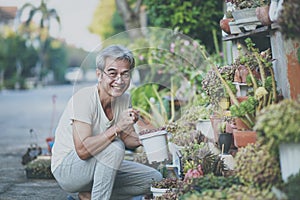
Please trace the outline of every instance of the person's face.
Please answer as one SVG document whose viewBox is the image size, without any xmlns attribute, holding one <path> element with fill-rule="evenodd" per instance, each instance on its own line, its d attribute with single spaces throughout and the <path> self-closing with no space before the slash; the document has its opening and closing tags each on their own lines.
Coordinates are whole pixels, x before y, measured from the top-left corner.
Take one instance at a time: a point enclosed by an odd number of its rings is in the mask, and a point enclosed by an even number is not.
<svg viewBox="0 0 300 200">
<path fill-rule="evenodd" d="M 102 93 L 104 91 L 108 96 L 117 97 L 122 95 L 128 88 L 130 84 L 130 64 L 125 60 L 116 60 L 111 58 L 107 58 L 106 61 L 106 65 L 103 71 L 97 70 L 97 74 L 99 78 L 99 87 L 103 88 L 101 89 Z"/>
</svg>

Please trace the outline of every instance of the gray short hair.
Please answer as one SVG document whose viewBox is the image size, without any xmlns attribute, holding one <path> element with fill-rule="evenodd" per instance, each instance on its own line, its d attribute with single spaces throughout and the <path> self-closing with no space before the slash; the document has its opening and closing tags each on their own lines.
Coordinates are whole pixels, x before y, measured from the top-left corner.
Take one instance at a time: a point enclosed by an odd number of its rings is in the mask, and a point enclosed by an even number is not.
<svg viewBox="0 0 300 200">
<path fill-rule="evenodd" d="M 135 66 L 135 60 L 131 51 L 125 47 L 120 45 L 110 45 L 99 52 L 96 58 L 96 67 L 101 70 L 104 70 L 106 63 L 105 63 L 107 58 L 113 58 L 116 60 L 124 60 L 128 61 L 130 65 L 130 69 L 133 69 Z"/>
</svg>

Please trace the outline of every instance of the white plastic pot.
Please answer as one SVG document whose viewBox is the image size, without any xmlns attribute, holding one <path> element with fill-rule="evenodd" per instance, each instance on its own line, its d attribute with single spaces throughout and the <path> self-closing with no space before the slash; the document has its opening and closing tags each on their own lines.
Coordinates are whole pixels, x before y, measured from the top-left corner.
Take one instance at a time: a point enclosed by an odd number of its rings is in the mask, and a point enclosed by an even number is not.
<svg viewBox="0 0 300 200">
<path fill-rule="evenodd" d="M 152 161 L 161 162 L 168 158 L 168 154 L 167 137 L 167 131 L 161 130 L 163 131 L 159 131 L 145 134 L 140 136 L 140 140 L 141 140 L 149 162 L 150 163 L 154 162 Z"/>
<path fill-rule="evenodd" d="M 169 190 L 171 189 L 159 188 L 157 188 L 151 187 L 151 192 L 152 192 L 154 197 L 160 197 L 164 194 Z"/>
<path fill-rule="evenodd" d="M 300 169 L 300 144 L 298 143 L 283 143 L 282 145 L 281 143 L 279 148 L 280 154 L 280 163 L 282 178 L 285 181 L 283 182 L 287 182 L 288 178 L 290 175 L 294 175 L 298 173 Z"/>
</svg>

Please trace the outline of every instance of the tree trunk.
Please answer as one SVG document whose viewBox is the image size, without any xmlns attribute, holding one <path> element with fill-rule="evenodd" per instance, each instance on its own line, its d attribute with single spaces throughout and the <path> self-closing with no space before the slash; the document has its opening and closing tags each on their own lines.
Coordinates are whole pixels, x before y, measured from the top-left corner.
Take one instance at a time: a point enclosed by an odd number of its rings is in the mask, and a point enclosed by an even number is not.
<svg viewBox="0 0 300 200">
<path fill-rule="evenodd" d="M 135 39 L 143 36 L 143 34 L 140 28 L 141 28 L 140 17 L 140 10 L 142 2 L 142 0 L 137 0 L 134 8 L 132 9 L 129 4 L 128 0 L 115 0 L 119 14 L 121 15 L 124 21 L 125 27 L 128 32 L 130 39 L 133 40 Z"/>
</svg>

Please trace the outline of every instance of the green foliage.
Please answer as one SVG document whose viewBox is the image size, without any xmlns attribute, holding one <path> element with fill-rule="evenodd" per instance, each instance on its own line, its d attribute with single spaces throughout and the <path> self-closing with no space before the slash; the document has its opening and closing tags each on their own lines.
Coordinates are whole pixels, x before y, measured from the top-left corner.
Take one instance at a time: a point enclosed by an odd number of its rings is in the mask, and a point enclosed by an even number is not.
<svg viewBox="0 0 300 200">
<path fill-rule="evenodd" d="M 278 154 L 279 143 L 300 143 L 300 99 L 294 100 L 289 99 L 285 99 L 277 104 L 274 104 L 264 109 L 258 114 L 255 126 L 254 125 L 254 130 L 256 130 L 264 140 L 267 143 L 271 146 L 272 153 Z"/>
<path fill-rule="evenodd" d="M 269 5 L 270 4 L 270 0 L 232 0 L 232 2 L 236 7 L 238 9 L 253 8 L 260 7 L 265 5 Z"/>
<path fill-rule="evenodd" d="M 216 189 L 222 189 L 231 187 L 233 185 L 239 185 L 241 184 L 239 178 L 234 176 L 230 176 L 226 177 L 222 176 L 216 176 L 212 174 L 208 174 L 204 176 L 196 179 L 195 179 L 191 185 L 195 185 L 191 187 L 197 188 L 199 192 L 203 192 L 207 190 Z"/>
<path fill-rule="evenodd" d="M 100 36 L 102 40 L 104 40 L 109 37 L 113 35 L 115 31 L 112 25 L 112 21 L 116 12 L 116 7 L 115 2 L 114 0 L 112 1 L 99 1 L 99 4 L 96 9 L 91 23 L 89 27 L 89 31 Z"/>
<path fill-rule="evenodd" d="M 0 32 L 0 44 L 1 42 L 0 51 L 0 70 L 4 75 L 4 87 L 10 88 L 12 89 L 17 82 L 19 82 L 21 89 L 25 89 L 25 78 L 32 76 L 32 68 L 35 64 L 38 58 L 37 51 L 30 45 L 26 44 L 26 41 L 21 35 L 14 33 L 11 29 L 7 28 L 2 32 Z"/>
<path fill-rule="evenodd" d="M 178 28 L 184 34 L 188 35 L 193 38 L 199 38 L 202 42 L 208 49 L 211 52 L 214 48 L 213 38 L 212 34 L 212 30 L 219 30 L 219 21 L 223 15 L 223 9 L 222 11 L 223 4 L 218 1 L 211 0 L 207 1 L 202 1 L 194 0 L 190 1 L 170 0 L 166 1 L 152 0 L 143 2 L 147 5 L 147 12 L 149 17 L 150 25 L 160 27 L 164 27 L 174 29 Z M 217 37 L 221 37 L 220 32 L 219 32 Z"/>
<path fill-rule="evenodd" d="M 288 197 L 289 200 L 298 199 L 299 195 L 300 179 L 300 169 L 299 172 L 297 174 L 289 176 L 287 181 L 283 186 L 283 190 Z"/>
<path fill-rule="evenodd" d="M 235 169 L 236 175 L 241 181 L 244 185 L 257 187 L 263 189 L 269 189 L 273 186 L 275 186 L 279 184 L 281 180 L 280 172 L 280 168 L 278 160 L 272 155 L 269 152 L 268 146 L 262 145 L 258 142 L 255 144 L 249 144 L 245 147 L 240 149 L 237 153 L 236 158 L 236 165 Z"/>
<path fill-rule="evenodd" d="M 280 14 L 278 19 L 278 23 L 280 27 L 280 30 L 285 37 L 285 38 L 298 39 L 300 38 L 300 23 L 299 18 L 300 20 L 300 14 L 299 10 L 300 8 L 300 4 L 299 0 L 285 0 L 283 3 L 283 9 Z"/>
<path fill-rule="evenodd" d="M 64 76 L 66 68 L 68 67 L 67 62 L 67 54 L 66 49 L 62 43 L 61 42 L 57 40 L 51 39 L 47 51 L 47 59 L 45 60 L 45 64 L 50 67 L 46 68 L 54 72 L 54 78 L 56 81 L 61 83 L 64 82 Z"/>
</svg>

